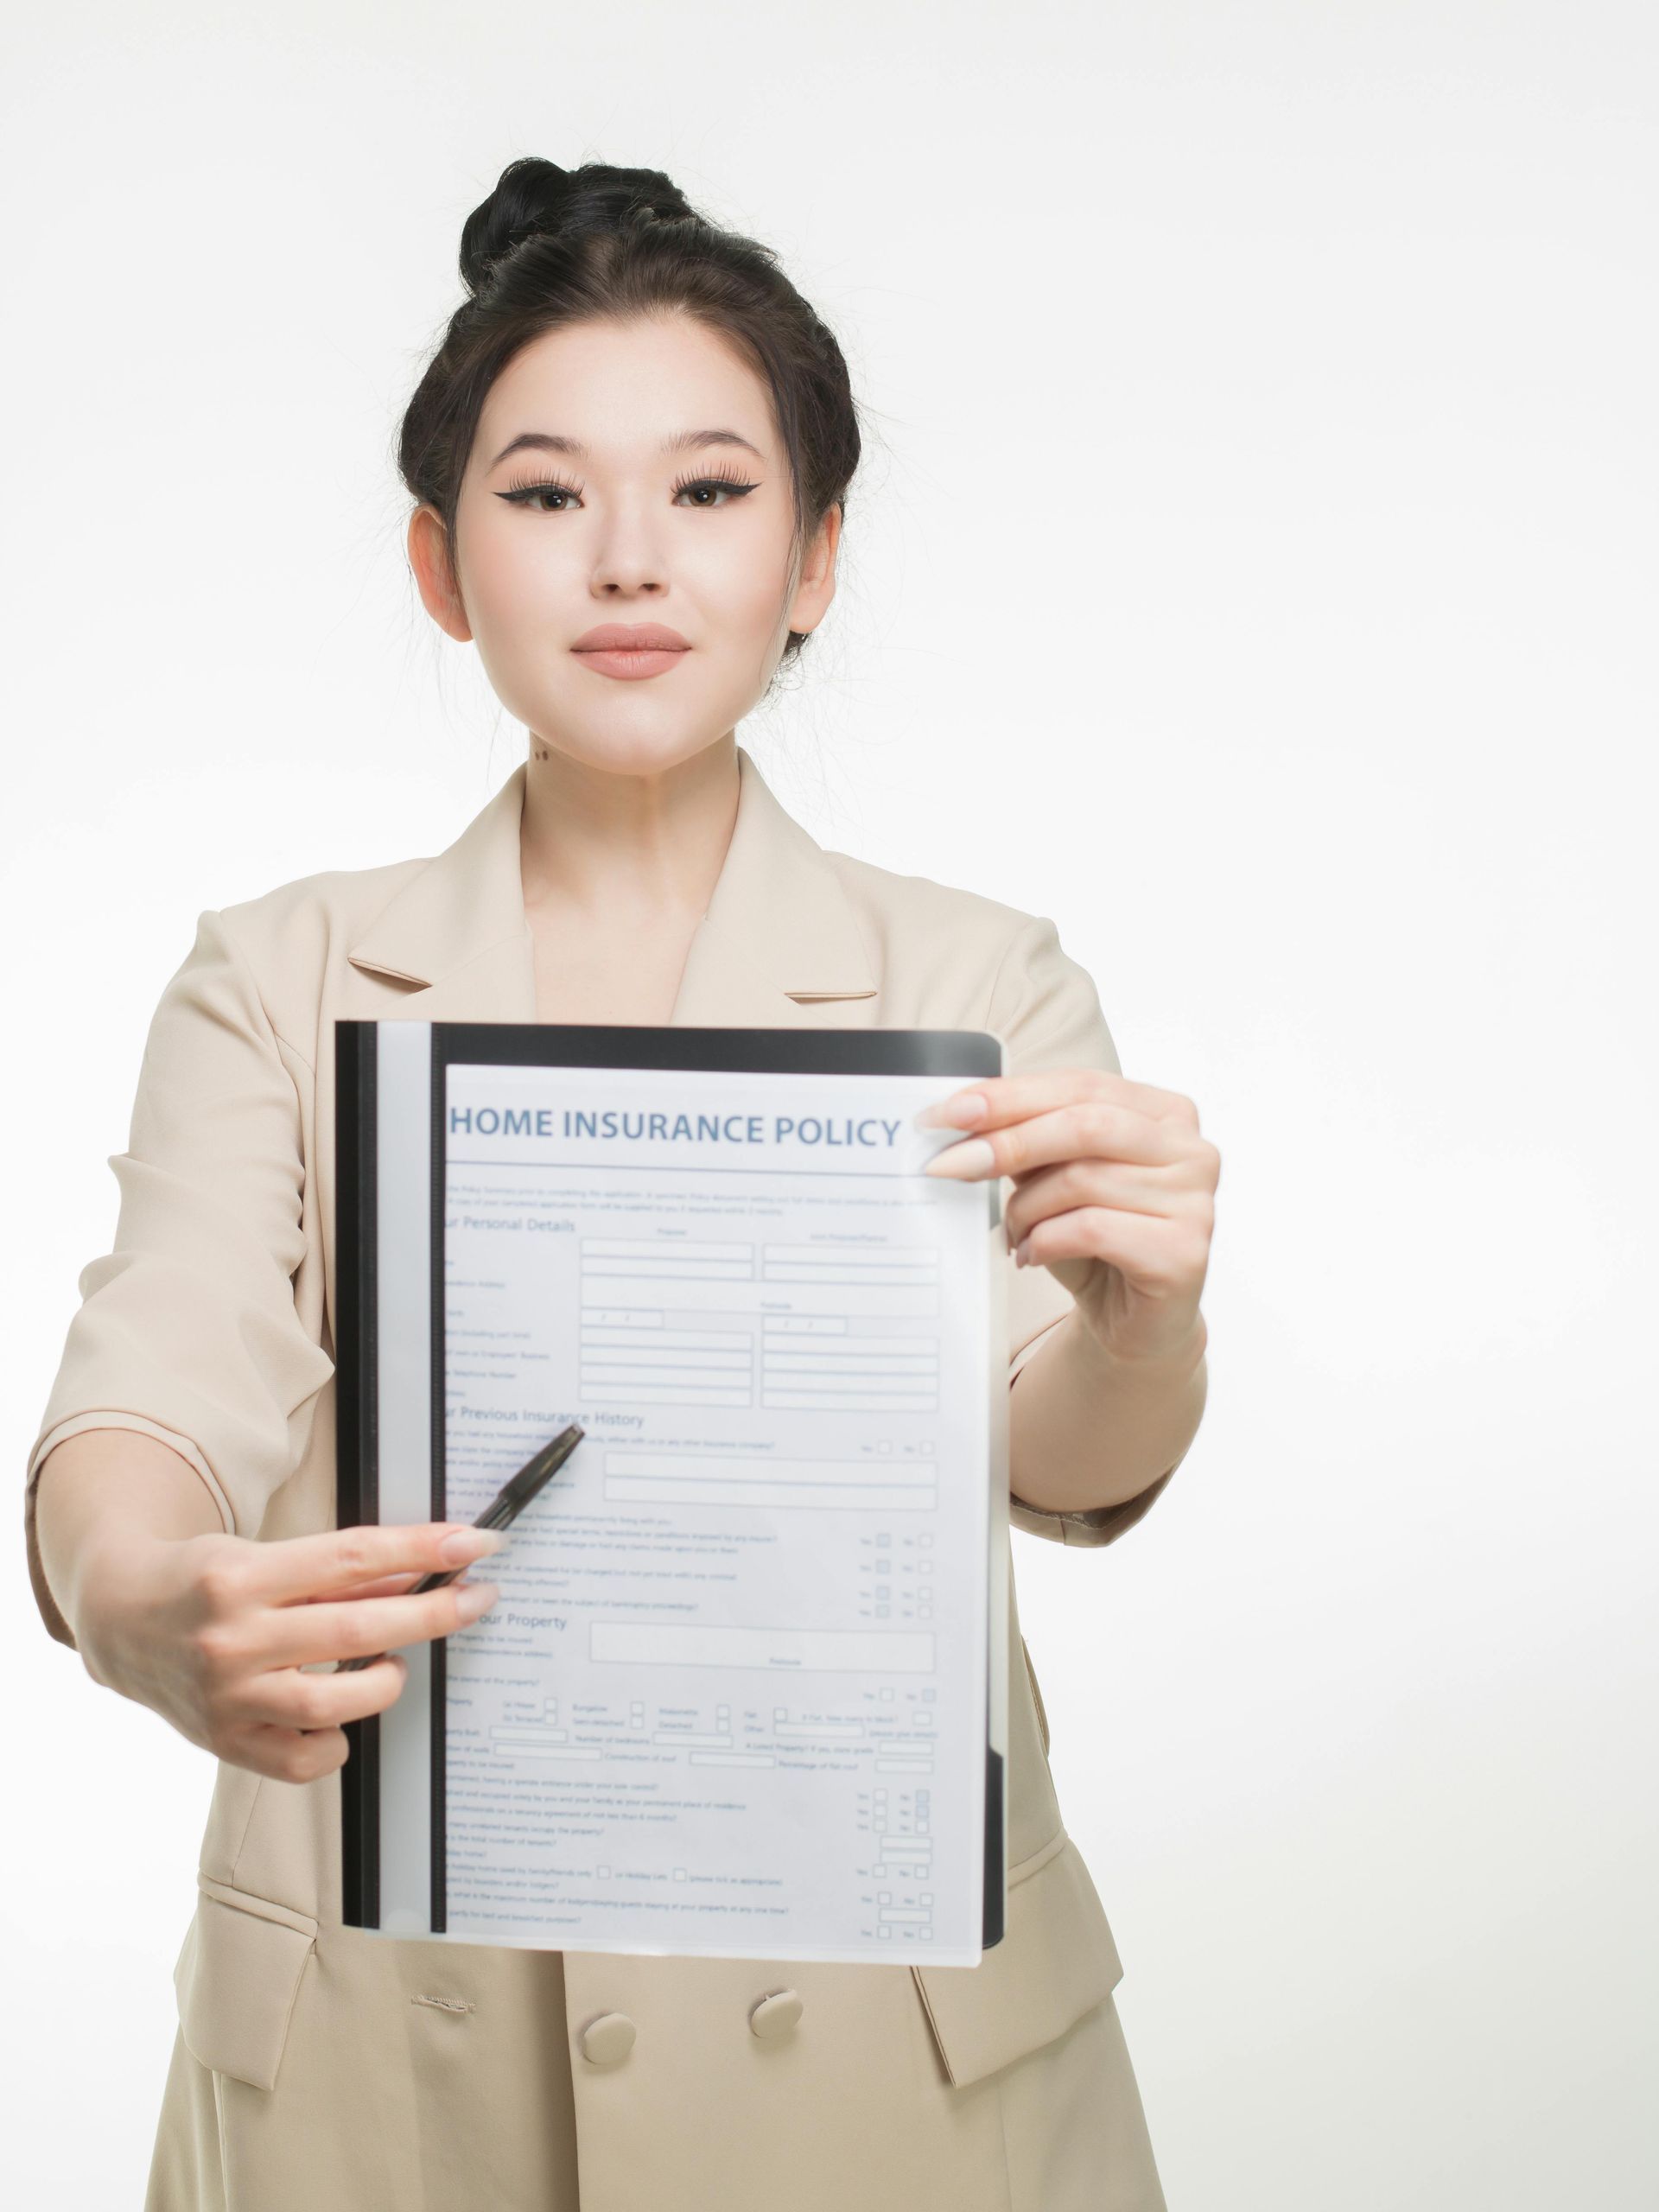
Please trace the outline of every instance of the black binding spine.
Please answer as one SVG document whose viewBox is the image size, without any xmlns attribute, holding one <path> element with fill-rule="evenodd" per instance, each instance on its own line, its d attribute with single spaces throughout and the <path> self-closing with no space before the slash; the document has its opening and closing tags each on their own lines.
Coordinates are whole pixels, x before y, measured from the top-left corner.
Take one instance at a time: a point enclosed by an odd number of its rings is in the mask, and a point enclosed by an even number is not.
<svg viewBox="0 0 1659 2212">
<path fill-rule="evenodd" d="M 376 1189 L 377 1028 L 372 1021 L 336 1020 L 336 1321 L 346 1319 L 336 1348 L 336 1526 L 378 1522 L 377 1192 Z M 340 1773 L 342 1869 L 341 1917 L 345 1924 L 368 1929 L 379 1927 L 379 1716 L 372 1714 L 344 1723 L 349 1753 Z"/>
<path fill-rule="evenodd" d="M 429 1192 L 429 1413 L 430 1517 L 435 1521 L 447 1520 L 445 1310 L 445 1231 L 447 1184 L 447 1056 L 440 1047 L 446 1025 L 434 1024 L 429 1110 L 430 1135 Z M 430 1639 L 430 1925 L 433 1934 L 447 1932 L 447 1639 L 441 1636 Z"/>
</svg>

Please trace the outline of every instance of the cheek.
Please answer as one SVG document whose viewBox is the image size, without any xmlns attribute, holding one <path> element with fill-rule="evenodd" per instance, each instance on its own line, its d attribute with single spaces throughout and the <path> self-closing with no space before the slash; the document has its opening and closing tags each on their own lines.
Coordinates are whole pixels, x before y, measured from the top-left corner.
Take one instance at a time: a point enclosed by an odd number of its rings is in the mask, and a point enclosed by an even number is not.
<svg viewBox="0 0 1659 2212">
<path fill-rule="evenodd" d="M 471 601 L 475 601 L 474 620 L 478 627 L 507 628 L 533 616 L 541 624 L 560 603 L 558 594 L 572 587 L 570 548 L 560 549 L 551 531 L 537 533 L 525 527 L 523 518 L 505 510 L 461 537 L 462 581 Z"/>
<path fill-rule="evenodd" d="M 708 625 L 736 644 L 752 645 L 769 639 L 780 624 L 788 579 L 788 552 L 770 532 L 734 533 L 720 544 L 697 548 L 695 560 L 689 561 L 678 577 Z"/>
</svg>

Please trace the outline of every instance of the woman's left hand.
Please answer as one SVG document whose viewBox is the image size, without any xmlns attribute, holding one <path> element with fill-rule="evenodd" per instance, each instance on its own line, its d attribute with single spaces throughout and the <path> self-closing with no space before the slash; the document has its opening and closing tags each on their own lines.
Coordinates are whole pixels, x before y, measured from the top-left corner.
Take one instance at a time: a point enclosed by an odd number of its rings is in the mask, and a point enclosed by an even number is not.
<svg viewBox="0 0 1659 2212">
<path fill-rule="evenodd" d="M 1045 1263 L 1070 1292 L 1092 1334 L 1109 1354 L 1132 1361 L 1179 1355 L 1204 1332 L 1199 1303 L 1209 1259 L 1221 1154 L 1199 1132 L 1198 1108 L 1184 1095 L 1085 1066 L 982 1079 L 916 1116 L 918 1126 L 961 1128 L 974 1134 L 934 1155 L 925 1172 L 964 1179 L 1009 1176 L 1016 1185 L 1005 1208 L 1005 1232 L 1020 1264 Z"/>
</svg>

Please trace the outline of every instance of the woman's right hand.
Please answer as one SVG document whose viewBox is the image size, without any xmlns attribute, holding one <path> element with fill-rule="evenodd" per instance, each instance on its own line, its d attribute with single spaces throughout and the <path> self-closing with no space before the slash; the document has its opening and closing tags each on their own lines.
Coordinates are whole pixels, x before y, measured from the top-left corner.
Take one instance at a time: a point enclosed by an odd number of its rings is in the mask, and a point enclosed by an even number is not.
<svg viewBox="0 0 1659 2212">
<path fill-rule="evenodd" d="M 476 1619 L 495 1602 L 497 1586 L 461 1580 L 410 1595 L 406 1586 L 425 1574 L 472 1564 L 501 1548 L 504 1535 L 452 1522 L 362 1526 L 270 1541 L 213 1532 L 180 1537 L 130 1534 L 126 1541 L 101 1548 L 85 1580 L 78 1627 L 81 1657 L 93 1680 L 154 1710 L 188 1738 L 226 1762 L 279 1780 L 306 1783 L 339 1769 L 349 1753 L 342 1723 L 386 1709 L 399 1696 L 409 1670 L 395 1647 L 441 1637 Z M 358 1671 L 310 1673 L 305 1668 L 365 1654 L 385 1654 Z"/>
</svg>

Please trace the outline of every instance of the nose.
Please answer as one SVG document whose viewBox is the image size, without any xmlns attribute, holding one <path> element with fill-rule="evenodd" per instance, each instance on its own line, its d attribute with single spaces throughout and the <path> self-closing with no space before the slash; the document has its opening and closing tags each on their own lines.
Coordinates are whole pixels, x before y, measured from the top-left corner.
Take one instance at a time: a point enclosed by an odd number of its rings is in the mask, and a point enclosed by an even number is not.
<svg viewBox="0 0 1659 2212">
<path fill-rule="evenodd" d="M 665 561 L 654 540 L 647 517 L 619 512 L 611 514 L 594 561 L 593 585 L 602 596 L 612 597 L 660 593 L 666 586 Z"/>
</svg>

